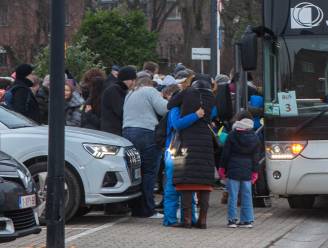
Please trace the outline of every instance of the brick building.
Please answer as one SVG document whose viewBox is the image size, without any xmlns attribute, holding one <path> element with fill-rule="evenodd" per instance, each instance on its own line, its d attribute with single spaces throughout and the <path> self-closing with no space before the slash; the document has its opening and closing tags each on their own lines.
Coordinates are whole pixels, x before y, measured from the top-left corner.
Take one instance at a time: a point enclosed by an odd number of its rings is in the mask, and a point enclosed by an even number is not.
<svg viewBox="0 0 328 248">
<path fill-rule="evenodd" d="M 9 72 L 17 64 L 21 62 L 33 62 L 34 57 L 42 47 L 48 44 L 49 38 L 49 1 L 41 0 L 29 0 L 27 6 L 26 1 L 18 0 L 0 0 L 0 73 Z M 183 45 L 183 31 L 180 12 L 178 7 L 175 7 L 166 20 L 159 34 L 158 45 L 158 52 L 162 66 L 167 68 L 181 61 L 181 57 Z M 100 7 L 110 9 L 118 6 L 119 0 L 66 0 L 66 41 L 70 42 L 73 36 L 78 29 L 83 18 L 85 11 L 88 7 Z M 151 18 L 151 8 L 148 0 L 143 0 L 143 10 L 147 17 Z M 167 9 L 176 3 L 176 0 L 168 0 Z M 149 26 L 152 24 L 149 19 Z"/>
<path fill-rule="evenodd" d="M 8 72 L 15 65 L 22 62 L 32 62 L 34 57 L 42 47 L 48 44 L 49 36 L 49 1 L 39 0 L 31 0 L 27 1 L 17 0 L 0 0 L 0 73 Z M 80 24 L 85 10 L 85 0 L 66 0 L 66 40 L 70 41 Z"/>
</svg>

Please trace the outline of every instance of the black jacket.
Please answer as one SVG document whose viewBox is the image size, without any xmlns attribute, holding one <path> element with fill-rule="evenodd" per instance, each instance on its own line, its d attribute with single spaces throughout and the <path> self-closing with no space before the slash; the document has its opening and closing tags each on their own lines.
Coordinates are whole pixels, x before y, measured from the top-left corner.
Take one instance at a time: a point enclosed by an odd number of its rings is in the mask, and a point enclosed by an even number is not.
<svg viewBox="0 0 328 248">
<path fill-rule="evenodd" d="M 181 106 L 181 116 L 185 116 L 198 110 L 202 101 L 202 106 L 205 111 L 205 117 L 199 120 L 189 127 L 180 131 L 181 143 L 182 148 L 187 149 L 187 154 L 183 166 L 174 168 L 174 185 L 185 184 L 213 185 L 214 181 L 214 169 L 215 165 L 214 158 L 214 151 L 212 135 L 208 126 L 211 119 L 211 111 L 215 104 L 215 99 L 213 93 L 207 90 L 199 90 L 192 88 L 188 88 L 172 98 L 168 105 L 169 110 L 177 106 Z"/>
<path fill-rule="evenodd" d="M 223 149 L 223 152 L 221 161 L 220 166 L 226 169 L 227 177 L 231 179 L 243 181 L 247 181 L 251 180 L 251 176 L 252 172 L 257 172 L 259 168 L 259 164 L 261 151 L 261 145 L 260 141 L 258 137 L 253 130 L 243 131 L 233 130 L 229 134 Z"/>
<path fill-rule="evenodd" d="M 40 117 L 40 122 L 43 124 L 48 124 L 48 114 L 49 96 L 49 90 L 47 87 L 41 86 L 43 87 L 40 87 L 36 94 L 36 99 L 39 105 Z"/>
<path fill-rule="evenodd" d="M 38 103 L 35 97 L 30 88 L 33 84 L 30 80 L 26 79 L 18 79 L 14 82 L 13 87 L 17 85 L 19 86 L 13 91 L 12 110 L 21 114 L 37 122 L 40 122 L 40 118 L 39 107 Z"/>
<path fill-rule="evenodd" d="M 90 129 L 99 130 L 100 130 L 101 118 L 100 113 L 98 113 L 94 110 L 92 109 L 86 112 L 86 106 L 89 105 L 90 105 L 90 99 L 88 99 L 85 104 L 82 111 L 81 122 L 81 127 Z"/>
<path fill-rule="evenodd" d="M 118 82 L 109 86 L 104 92 L 102 97 L 101 112 L 101 130 L 112 133 L 117 135 L 122 136 L 123 114 L 123 108 L 125 97 L 128 91 L 128 87 L 122 82 Z"/>
<path fill-rule="evenodd" d="M 104 82 L 103 86 L 103 90 L 104 90 L 110 86 L 118 82 L 118 79 L 116 77 L 115 78 L 111 72 L 110 74 L 106 80 Z"/>
</svg>

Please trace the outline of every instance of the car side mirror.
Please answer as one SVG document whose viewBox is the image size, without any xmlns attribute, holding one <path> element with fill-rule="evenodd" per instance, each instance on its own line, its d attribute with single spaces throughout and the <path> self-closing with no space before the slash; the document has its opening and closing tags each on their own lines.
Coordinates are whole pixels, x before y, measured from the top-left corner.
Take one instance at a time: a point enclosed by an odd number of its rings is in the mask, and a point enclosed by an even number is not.
<svg viewBox="0 0 328 248">
<path fill-rule="evenodd" d="M 248 26 L 242 38 L 240 43 L 241 47 L 241 59 L 243 70 L 247 71 L 251 71 L 256 70 L 257 66 L 258 47 L 257 44 L 257 35 L 252 29 L 250 26 Z"/>
</svg>

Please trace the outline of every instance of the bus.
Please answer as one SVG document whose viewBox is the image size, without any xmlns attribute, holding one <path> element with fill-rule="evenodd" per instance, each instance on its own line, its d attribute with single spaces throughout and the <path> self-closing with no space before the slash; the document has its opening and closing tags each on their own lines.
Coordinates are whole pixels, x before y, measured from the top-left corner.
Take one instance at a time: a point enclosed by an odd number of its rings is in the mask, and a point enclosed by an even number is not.
<svg viewBox="0 0 328 248">
<path fill-rule="evenodd" d="M 272 193 L 288 199 L 289 207 L 294 208 L 311 208 L 315 201 L 316 196 L 328 195 L 328 0 L 263 0 L 263 26 L 247 31 L 241 41 L 241 63 L 244 71 L 250 71 L 256 69 L 257 47 L 257 41 L 260 36 L 262 46 L 263 72 L 264 118 L 266 180 L 269 188 Z"/>
</svg>

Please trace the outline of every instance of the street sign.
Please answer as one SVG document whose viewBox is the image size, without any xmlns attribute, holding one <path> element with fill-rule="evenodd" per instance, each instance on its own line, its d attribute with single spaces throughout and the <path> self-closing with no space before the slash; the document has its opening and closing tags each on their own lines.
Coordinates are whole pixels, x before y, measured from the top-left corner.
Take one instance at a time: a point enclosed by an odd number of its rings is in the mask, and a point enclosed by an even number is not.
<svg viewBox="0 0 328 248">
<path fill-rule="evenodd" d="M 211 49 L 209 48 L 192 48 L 192 60 L 211 60 Z"/>
</svg>

